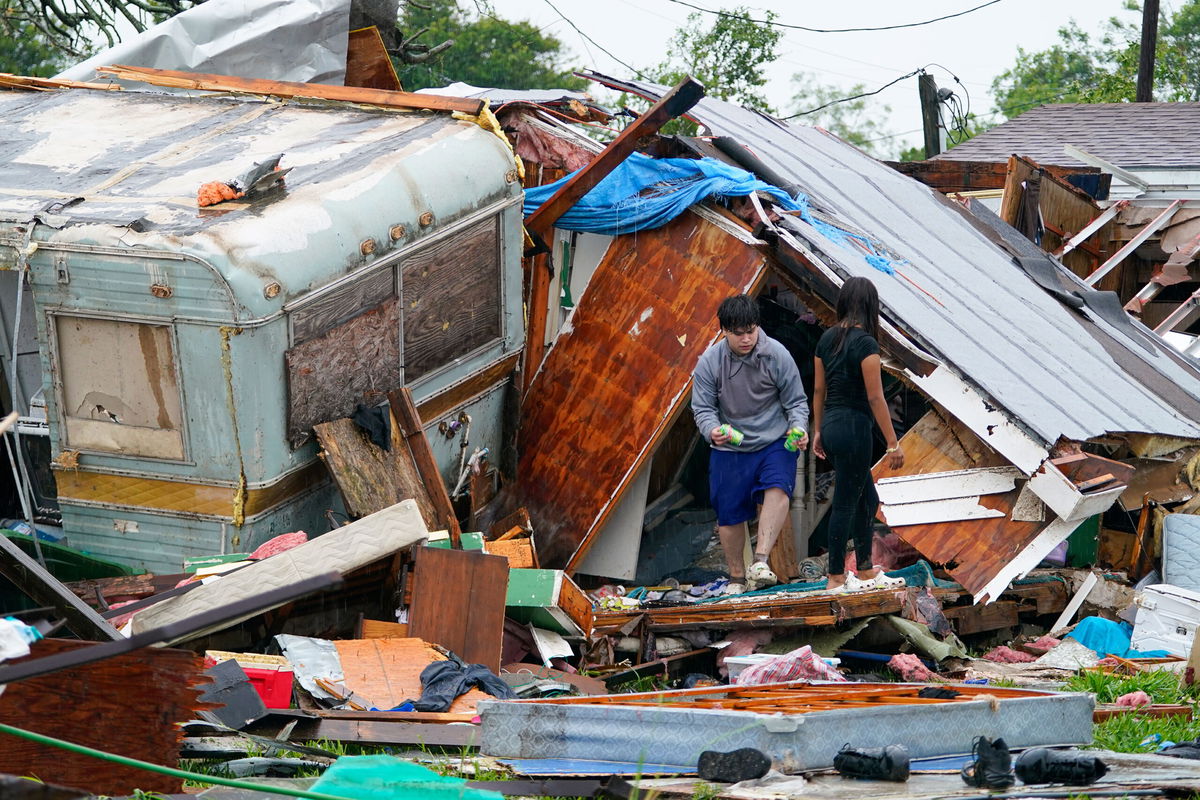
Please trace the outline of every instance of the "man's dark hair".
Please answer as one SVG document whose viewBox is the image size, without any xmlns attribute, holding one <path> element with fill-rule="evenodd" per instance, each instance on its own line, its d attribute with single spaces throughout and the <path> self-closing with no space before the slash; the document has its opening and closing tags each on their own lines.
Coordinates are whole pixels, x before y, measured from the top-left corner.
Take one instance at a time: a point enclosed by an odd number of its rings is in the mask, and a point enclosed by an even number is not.
<svg viewBox="0 0 1200 800">
<path fill-rule="evenodd" d="M 725 299 L 721 304 L 717 313 L 720 326 L 725 331 L 743 330 L 759 325 L 759 309 L 756 301 L 747 294 L 739 294 Z"/>
</svg>

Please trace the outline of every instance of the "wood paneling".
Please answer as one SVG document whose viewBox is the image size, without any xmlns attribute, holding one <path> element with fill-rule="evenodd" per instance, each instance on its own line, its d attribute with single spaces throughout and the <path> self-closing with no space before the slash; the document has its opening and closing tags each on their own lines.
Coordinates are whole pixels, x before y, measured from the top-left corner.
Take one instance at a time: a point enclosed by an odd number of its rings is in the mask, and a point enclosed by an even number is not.
<svg viewBox="0 0 1200 800">
<path fill-rule="evenodd" d="M 530 510 L 539 558 L 544 566 L 561 567 L 582 557 L 592 536 L 671 420 L 688 404 L 691 373 L 701 353 L 718 336 L 717 307 L 723 299 L 753 287 L 763 271 L 763 257 L 753 246 L 689 211 L 662 228 L 619 237 L 612 243 L 526 395 L 521 414 L 518 477 L 519 502 Z"/>
<path fill-rule="evenodd" d="M 418 549 L 414 570 L 412 599 L 409 618 L 409 631 L 411 636 L 446 647 L 468 663 L 479 663 L 498 673 L 500 664 L 509 569 L 507 559 L 478 552 L 425 547 Z"/>
<path fill-rule="evenodd" d="M 354 281 L 310 302 L 296 308 L 290 315 L 292 327 L 292 344 L 296 345 L 320 335 L 337 325 L 354 317 L 366 310 L 375 307 L 395 293 L 395 276 L 392 268 L 385 268 Z"/>
<path fill-rule="evenodd" d="M 934 563 L 945 565 L 951 575 L 973 594 L 978 592 L 1044 528 L 1047 523 L 1017 522 L 1008 518 L 1020 490 L 1020 486 L 1007 493 L 982 496 L 979 503 L 985 507 L 1005 511 L 1004 517 L 893 527 L 894 532 Z M 915 475 L 981 467 L 1004 466 L 1009 463 L 959 421 L 935 406 L 900 439 L 905 456 L 905 467 L 894 471 L 879 463 L 873 471 L 875 479 L 905 475 Z"/>
<path fill-rule="evenodd" d="M 435 505 L 420 476 L 416 465 L 394 416 L 390 425 L 391 449 L 386 451 L 372 442 L 356 423 L 346 418 L 316 425 L 315 432 L 323 450 L 321 454 L 343 497 L 349 516 L 357 518 L 382 510 L 408 498 L 415 499 L 428 529 L 435 530 L 442 528 Z"/>
<path fill-rule="evenodd" d="M 288 380 L 288 436 L 294 446 L 301 443 L 315 424 L 350 416 L 369 393 L 377 398 L 401 385 L 399 341 L 400 323 L 398 301 L 392 298 L 315 338 L 297 345 L 285 352 Z"/>
<path fill-rule="evenodd" d="M 936 159 L 916 162 L 885 162 L 892 168 L 944 193 L 962 192 L 1005 188 L 1007 165 L 1004 161 L 991 162 Z M 1050 165 L 1041 165 L 1047 172 L 1060 178 L 1070 174 L 1099 174 L 1100 170 L 1094 167 L 1069 167 Z"/>
<path fill-rule="evenodd" d="M 183 733 L 177 724 L 196 718 L 196 710 L 213 707 L 199 702 L 197 684 L 202 680 L 203 661 L 198 655 L 184 650 L 148 648 L 55 673 L 9 684 L 0 699 L 0 722 L 110 753 L 174 767 L 178 762 Z M 130 795 L 135 789 L 171 793 L 183 791 L 180 779 L 68 752 L 4 734 L 0 736 L 0 772 L 37 778 L 99 794 Z M 33 644 L 30 658 L 37 658 L 95 645 L 76 641 L 46 640 Z"/>
<path fill-rule="evenodd" d="M 406 700 L 417 700 L 422 692 L 420 672 L 431 663 L 447 660 L 444 656 L 419 638 L 367 638 L 356 640 L 340 640 L 334 642 L 343 669 L 344 685 L 356 695 L 382 711 L 401 705 Z M 457 698 L 451 705 L 448 713 L 467 713 L 475 711 L 478 701 L 490 698 L 487 694 L 477 689 L 472 689 Z"/>
<path fill-rule="evenodd" d="M 346 72 L 344 82 L 346 87 L 357 87 L 395 91 L 402 91 L 402 86 L 377 27 L 371 27 L 350 31 L 348 39 Z"/>
<path fill-rule="evenodd" d="M 454 235 L 445 238 L 406 259 L 402 267 L 402 280 L 405 382 L 409 383 L 490 341 L 500 338 L 502 305 L 498 225 L 498 217 L 493 216 Z"/>
</svg>

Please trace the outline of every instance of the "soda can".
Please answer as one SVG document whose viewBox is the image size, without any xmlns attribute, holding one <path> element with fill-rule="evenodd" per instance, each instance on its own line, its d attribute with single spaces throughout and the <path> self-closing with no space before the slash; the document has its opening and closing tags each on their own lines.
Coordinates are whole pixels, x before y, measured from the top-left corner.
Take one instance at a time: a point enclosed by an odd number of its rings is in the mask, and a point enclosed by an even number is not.
<svg viewBox="0 0 1200 800">
<path fill-rule="evenodd" d="M 729 437 L 731 445 L 740 446 L 744 439 L 744 433 L 727 424 L 723 424 L 719 430 Z"/>
<path fill-rule="evenodd" d="M 791 452 L 795 452 L 798 450 L 800 441 L 806 436 L 806 432 L 801 429 L 793 428 L 788 433 L 785 443 L 785 449 Z"/>
</svg>

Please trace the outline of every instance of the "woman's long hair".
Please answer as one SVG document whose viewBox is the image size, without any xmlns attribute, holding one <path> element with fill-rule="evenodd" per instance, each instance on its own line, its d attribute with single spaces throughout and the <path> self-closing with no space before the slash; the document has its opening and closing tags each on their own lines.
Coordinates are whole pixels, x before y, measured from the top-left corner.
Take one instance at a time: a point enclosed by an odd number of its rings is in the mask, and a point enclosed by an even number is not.
<svg viewBox="0 0 1200 800">
<path fill-rule="evenodd" d="M 879 301 L 877 289 L 869 279 L 862 277 L 851 277 L 844 282 L 839 293 L 836 305 L 837 323 L 837 330 L 831 351 L 835 354 L 840 352 L 851 329 L 855 327 L 860 327 L 878 341 L 879 337 Z"/>
</svg>

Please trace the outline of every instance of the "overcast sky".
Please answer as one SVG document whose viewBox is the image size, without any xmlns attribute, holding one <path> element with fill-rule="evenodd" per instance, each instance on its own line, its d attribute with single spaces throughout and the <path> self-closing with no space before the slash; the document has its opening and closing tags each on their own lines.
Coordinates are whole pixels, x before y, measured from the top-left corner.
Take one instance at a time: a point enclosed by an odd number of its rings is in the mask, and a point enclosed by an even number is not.
<svg viewBox="0 0 1200 800">
<path fill-rule="evenodd" d="M 989 89 L 992 78 L 1015 63 L 1018 45 L 1031 52 L 1054 44 L 1058 28 L 1073 18 L 1088 32 L 1097 32 L 1105 19 L 1116 14 L 1136 22 L 1138 15 L 1123 10 L 1122 0 L 1003 0 L 959 17 L 911 28 L 857 33 L 815 33 L 788 29 L 780 47 L 780 59 L 769 68 L 768 98 L 777 108 L 793 110 L 791 76 L 798 72 L 816 73 L 821 82 L 847 88 L 862 82 L 870 91 L 916 68 L 937 63 L 929 69 L 939 84 L 959 90 L 950 73 L 958 76 L 970 97 L 972 111 L 983 116 L 994 108 Z M 635 67 L 644 68 L 662 60 L 669 38 L 693 10 L 670 0 L 492 0 L 497 14 L 510 19 L 527 19 L 562 40 L 581 64 L 615 76 L 626 77 L 630 71 L 603 51 Z M 754 10 L 772 9 L 778 22 L 815 28 L 872 27 L 910 23 L 965 11 L 987 0 L 850 0 L 815 2 L 808 0 L 750 0 L 745 4 Z M 884 122 L 889 134 L 902 134 L 882 143 L 881 151 L 888 155 L 922 140 L 916 78 L 900 81 L 873 98 L 878 115 L 884 116 L 883 105 L 892 107 Z M 687 0 L 691 4 L 711 9 L 735 7 L 736 3 L 717 0 Z M 566 19 L 594 41 L 588 42 Z M 1162 2 L 1164 9 L 1178 3 Z"/>
</svg>

